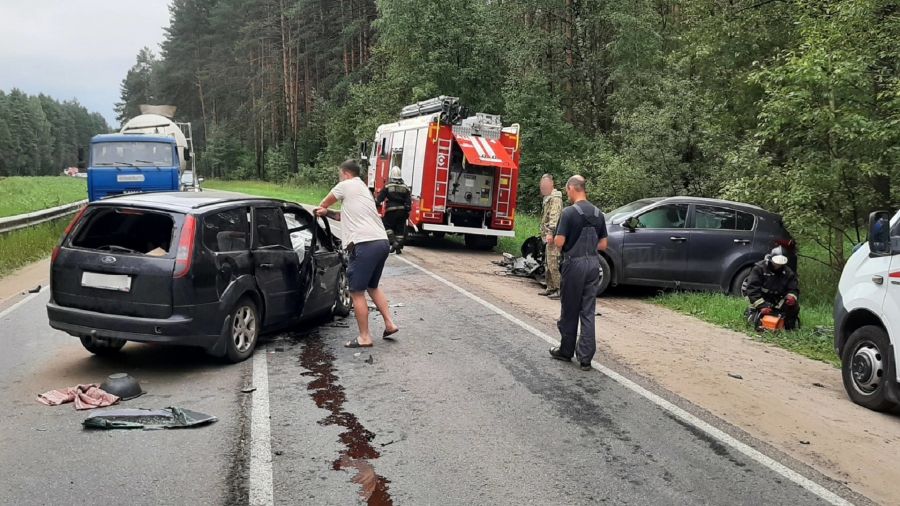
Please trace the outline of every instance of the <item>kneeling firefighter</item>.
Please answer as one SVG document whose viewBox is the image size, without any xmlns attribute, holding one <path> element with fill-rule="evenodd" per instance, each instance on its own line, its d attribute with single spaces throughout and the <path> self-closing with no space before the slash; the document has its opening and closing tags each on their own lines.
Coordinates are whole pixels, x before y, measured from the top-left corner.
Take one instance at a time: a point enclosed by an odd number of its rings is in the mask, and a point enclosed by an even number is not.
<svg viewBox="0 0 900 506">
<path fill-rule="evenodd" d="M 788 265 L 788 258 L 784 249 L 779 246 L 772 250 L 765 259 L 754 265 L 747 280 L 745 293 L 751 305 L 748 311 L 748 319 L 756 329 L 760 329 L 762 317 L 769 315 L 775 315 L 784 319 L 784 329 L 789 330 L 797 329 L 799 322 L 799 285 L 798 276 Z"/>
<path fill-rule="evenodd" d="M 380 208 L 387 201 L 383 222 L 388 233 L 391 244 L 391 251 L 401 255 L 405 240 L 407 223 L 411 207 L 411 189 L 404 183 L 400 167 L 393 167 L 390 172 L 388 183 L 377 196 L 376 203 Z"/>
</svg>

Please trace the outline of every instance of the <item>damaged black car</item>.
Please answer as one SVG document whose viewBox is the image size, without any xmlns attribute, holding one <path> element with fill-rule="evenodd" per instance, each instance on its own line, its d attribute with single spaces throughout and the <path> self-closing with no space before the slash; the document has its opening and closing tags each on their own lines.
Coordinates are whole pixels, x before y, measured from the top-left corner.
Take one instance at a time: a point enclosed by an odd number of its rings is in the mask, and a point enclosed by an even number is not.
<svg viewBox="0 0 900 506">
<path fill-rule="evenodd" d="M 155 193 L 124 195 L 93 202 L 76 214 L 51 257 L 51 299 L 47 306 L 50 326 L 79 338 L 87 350 L 98 355 L 116 353 L 129 341 L 195 346 L 205 349 L 211 354 L 237 363 L 251 356 L 261 334 L 328 317 L 348 315 L 351 309 L 344 253 L 327 220 L 316 218 L 306 209 L 295 203 L 228 193 L 205 192 L 199 193 Z"/>
</svg>

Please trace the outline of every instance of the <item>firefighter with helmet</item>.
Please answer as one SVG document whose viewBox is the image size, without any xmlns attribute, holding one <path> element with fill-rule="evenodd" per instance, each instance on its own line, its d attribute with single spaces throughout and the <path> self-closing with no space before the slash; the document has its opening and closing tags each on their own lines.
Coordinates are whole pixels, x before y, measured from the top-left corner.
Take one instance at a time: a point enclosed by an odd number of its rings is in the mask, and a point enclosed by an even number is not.
<svg viewBox="0 0 900 506">
<path fill-rule="evenodd" d="M 383 218 L 383 222 L 387 230 L 391 244 L 391 251 L 401 255 L 406 235 L 406 229 L 411 207 L 411 189 L 404 183 L 400 168 L 395 166 L 390 171 L 388 184 L 378 193 L 376 203 L 380 207 L 386 202 L 385 212 Z"/>
<path fill-rule="evenodd" d="M 799 324 L 799 282 L 797 274 L 787 265 L 789 260 L 785 249 L 780 246 L 775 248 L 761 261 L 754 265 L 746 282 L 744 292 L 751 305 L 748 311 L 748 319 L 755 328 L 759 329 L 762 317 L 770 315 L 783 317 L 786 330 L 792 330 L 797 328 Z"/>
</svg>

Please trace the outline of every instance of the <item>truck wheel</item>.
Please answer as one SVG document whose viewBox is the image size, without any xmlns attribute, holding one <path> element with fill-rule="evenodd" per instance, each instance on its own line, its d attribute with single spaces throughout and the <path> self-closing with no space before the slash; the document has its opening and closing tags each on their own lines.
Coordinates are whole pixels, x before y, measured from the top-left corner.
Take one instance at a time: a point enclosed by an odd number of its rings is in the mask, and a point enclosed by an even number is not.
<svg viewBox="0 0 900 506">
<path fill-rule="evenodd" d="M 895 367 L 891 356 L 888 335 L 881 327 L 871 325 L 862 327 L 853 332 L 844 346 L 841 358 L 842 366 L 842 376 L 844 387 L 852 401 L 867 408 L 877 411 L 889 411 L 896 407 L 891 400 Z"/>
<path fill-rule="evenodd" d="M 730 294 L 737 297 L 743 297 L 745 292 L 746 287 L 746 283 L 751 271 L 751 267 L 747 267 L 738 272 L 732 281 L 730 288 Z"/>
<path fill-rule="evenodd" d="M 613 276 L 612 268 L 604 256 L 600 255 L 599 257 L 600 263 L 600 276 L 597 294 L 599 296 L 605 293 L 611 284 Z"/>
<path fill-rule="evenodd" d="M 86 350 L 96 355 L 104 356 L 113 355 L 119 352 L 126 343 L 127 341 L 123 339 L 94 337 L 90 336 L 81 336 L 80 339 L 81 343 Z"/>
<path fill-rule="evenodd" d="M 227 359 L 234 363 L 240 362 L 251 356 L 257 343 L 261 325 L 256 305 L 249 298 L 245 297 L 238 301 L 228 318 L 228 324 L 225 331 L 226 353 Z"/>
<path fill-rule="evenodd" d="M 492 250 L 498 243 L 498 237 L 493 236 L 469 235 L 465 235 L 465 246 L 470 249 L 487 251 L 488 250 Z"/>
<path fill-rule="evenodd" d="M 346 268 L 342 268 L 338 279 L 336 299 L 332 312 L 333 316 L 342 318 L 349 316 L 352 308 L 352 301 L 349 290 L 349 283 Z"/>
</svg>

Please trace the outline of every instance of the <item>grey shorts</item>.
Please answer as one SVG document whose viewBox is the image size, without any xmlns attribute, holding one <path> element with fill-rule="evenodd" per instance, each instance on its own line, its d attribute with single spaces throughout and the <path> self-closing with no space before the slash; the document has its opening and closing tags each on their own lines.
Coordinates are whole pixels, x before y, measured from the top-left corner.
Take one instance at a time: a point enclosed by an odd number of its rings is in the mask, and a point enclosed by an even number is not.
<svg viewBox="0 0 900 506">
<path fill-rule="evenodd" d="M 390 252 L 390 243 L 386 240 L 378 240 L 356 244 L 354 253 L 350 256 L 347 274 L 350 292 L 363 292 L 369 289 L 378 288 L 383 269 Z"/>
</svg>

